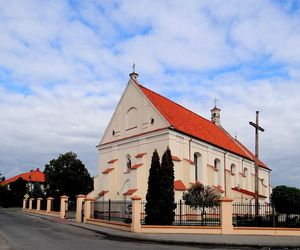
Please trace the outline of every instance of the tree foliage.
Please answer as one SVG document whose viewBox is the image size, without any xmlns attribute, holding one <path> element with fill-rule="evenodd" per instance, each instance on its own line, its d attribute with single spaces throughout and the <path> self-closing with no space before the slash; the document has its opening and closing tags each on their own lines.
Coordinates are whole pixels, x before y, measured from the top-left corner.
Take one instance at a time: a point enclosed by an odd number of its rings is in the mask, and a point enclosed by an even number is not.
<svg viewBox="0 0 300 250">
<path fill-rule="evenodd" d="M 290 187 L 283 185 L 274 188 L 270 198 L 271 198 L 271 202 L 274 206 L 277 213 L 281 213 L 289 215 L 290 214 L 299 214 L 300 212 L 300 189 L 294 188 L 296 187 Z"/>
<path fill-rule="evenodd" d="M 90 175 L 84 164 L 78 159 L 76 154 L 72 152 L 67 152 L 69 153 L 62 154 L 56 159 L 52 159 L 45 167 L 44 173 L 45 177 L 45 182 L 46 192 L 47 196 L 60 197 L 58 196 L 65 195 L 69 196 L 72 198 L 79 194 L 86 194 L 93 190 L 93 180 Z"/>
<path fill-rule="evenodd" d="M 198 182 L 194 183 L 196 184 L 192 184 L 190 188 L 183 195 L 183 199 L 185 202 L 185 204 L 189 205 L 193 208 L 196 209 L 200 209 L 202 216 L 205 212 L 205 208 L 218 206 L 221 195 L 219 191 L 214 188 L 209 186 L 205 186 L 202 184 Z"/>
<path fill-rule="evenodd" d="M 3 186 L 0 186 L 0 204 L 4 207 L 20 207 L 22 206 L 23 198 L 27 191 L 27 187 L 26 186 L 27 182 L 22 178 L 20 177 L 15 181 L 9 184 L 10 188 L 8 189 L 7 185 Z"/>
<path fill-rule="evenodd" d="M 162 202 L 160 210 L 161 211 L 160 216 L 160 220 L 162 225 L 171 225 L 174 221 L 175 212 L 174 211 L 176 207 L 176 206 L 174 198 L 174 164 L 173 164 L 171 152 L 169 148 L 167 148 L 167 149 L 163 155 L 161 165 L 161 183 L 160 187 L 161 189 L 160 194 Z"/>
<path fill-rule="evenodd" d="M 148 188 L 146 198 L 147 202 L 145 208 L 146 216 L 145 220 L 146 224 L 157 225 L 170 225 L 173 223 L 175 214 L 174 210 L 176 206 L 174 203 L 174 165 L 172 161 L 171 150 L 168 148 L 163 155 L 161 165 L 160 162 L 158 152 L 155 150 L 152 157 L 151 168 L 150 166 L 148 181 Z"/>
<path fill-rule="evenodd" d="M 159 203 L 160 195 L 159 191 L 160 183 L 160 159 L 158 153 L 156 149 L 153 153 L 152 157 L 151 166 L 149 172 L 148 183 L 148 187 L 146 197 L 145 213 L 146 211 L 145 223 L 149 225 L 155 225 L 159 224 L 160 211 L 160 207 Z"/>
</svg>

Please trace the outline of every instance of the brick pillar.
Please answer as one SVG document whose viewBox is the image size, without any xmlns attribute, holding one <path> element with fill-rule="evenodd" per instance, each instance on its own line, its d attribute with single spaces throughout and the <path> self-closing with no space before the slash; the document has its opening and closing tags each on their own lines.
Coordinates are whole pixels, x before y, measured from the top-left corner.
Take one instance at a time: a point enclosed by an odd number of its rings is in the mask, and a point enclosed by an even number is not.
<svg viewBox="0 0 300 250">
<path fill-rule="evenodd" d="M 92 198 L 85 198 L 84 209 L 84 223 L 86 223 L 87 219 L 90 219 L 93 211 L 91 211 L 92 207 L 92 203 L 96 200 Z"/>
<path fill-rule="evenodd" d="M 76 206 L 76 221 L 78 222 L 82 222 L 82 217 L 83 203 L 86 197 L 86 195 L 83 195 L 81 194 L 76 196 L 77 200 L 76 203 L 77 201 Z"/>
<path fill-rule="evenodd" d="M 52 208 L 52 204 L 54 199 L 53 197 L 48 197 L 47 200 L 47 208 L 46 212 L 50 212 Z"/>
<path fill-rule="evenodd" d="M 44 199 L 42 198 L 37 198 L 37 211 L 40 211 L 41 209 L 41 201 Z"/>
<path fill-rule="evenodd" d="M 23 209 L 26 209 L 26 205 L 27 199 L 23 199 Z"/>
<path fill-rule="evenodd" d="M 65 219 L 66 217 L 66 213 L 68 206 L 67 207 L 68 203 L 68 199 L 69 197 L 64 195 L 60 197 L 60 218 Z"/>
<path fill-rule="evenodd" d="M 222 234 L 233 234 L 232 216 L 233 212 L 232 207 L 232 199 L 225 197 L 220 199 L 221 205 L 220 210 L 221 208 L 220 214 L 221 218 L 221 222 Z"/>
<path fill-rule="evenodd" d="M 34 198 L 30 198 L 29 201 L 29 210 L 32 210 L 32 205 Z"/>
<path fill-rule="evenodd" d="M 140 197 L 135 195 L 136 196 L 131 197 L 132 203 L 132 216 L 131 231 L 134 232 L 141 232 L 141 199 Z"/>
</svg>

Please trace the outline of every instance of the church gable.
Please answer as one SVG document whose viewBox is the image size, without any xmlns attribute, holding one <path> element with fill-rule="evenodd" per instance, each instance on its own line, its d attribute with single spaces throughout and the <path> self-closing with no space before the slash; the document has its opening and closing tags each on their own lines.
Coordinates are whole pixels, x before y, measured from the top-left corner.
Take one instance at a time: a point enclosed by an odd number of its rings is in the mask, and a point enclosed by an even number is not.
<svg viewBox="0 0 300 250">
<path fill-rule="evenodd" d="M 100 145 L 103 144 L 122 139 L 149 132 L 162 128 L 165 128 L 169 126 L 168 122 L 164 119 L 162 115 L 154 108 L 152 104 L 137 86 L 136 83 L 130 80 L 113 115 L 105 132 L 101 140 Z"/>
</svg>

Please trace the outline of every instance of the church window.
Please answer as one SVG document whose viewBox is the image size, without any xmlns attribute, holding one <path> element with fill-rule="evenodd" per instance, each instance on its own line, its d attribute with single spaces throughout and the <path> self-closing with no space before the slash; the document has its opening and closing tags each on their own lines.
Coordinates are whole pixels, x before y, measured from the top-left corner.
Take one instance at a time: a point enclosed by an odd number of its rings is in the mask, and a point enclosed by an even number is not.
<svg viewBox="0 0 300 250">
<path fill-rule="evenodd" d="M 244 168 L 243 173 L 244 177 L 247 177 L 248 173 L 248 169 L 246 168 Z"/>
<path fill-rule="evenodd" d="M 215 159 L 214 162 L 214 166 L 215 170 L 220 170 L 220 160 L 219 159 Z"/>
<path fill-rule="evenodd" d="M 127 155 L 126 160 L 126 164 L 127 170 L 130 170 L 132 165 L 131 156 L 129 155 Z"/>
<path fill-rule="evenodd" d="M 231 164 L 231 170 L 230 168 L 231 174 L 233 174 L 234 175 L 236 171 L 236 167 L 235 164 Z"/>
<path fill-rule="evenodd" d="M 153 123 L 154 125 L 154 118 L 151 118 L 151 122 L 150 120 L 152 126 Z"/>
<path fill-rule="evenodd" d="M 201 175 L 202 161 L 202 157 L 200 153 L 195 153 L 194 156 L 195 173 L 195 181 L 200 181 L 201 179 Z"/>
<path fill-rule="evenodd" d="M 137 109 L 136 107 L 132 107 L 127 111 L 126 116 L 126 129 L 129 130 L 127 129 L 132 129 L 136 127 L 137 127 L 138 119 L 138 114 Z"/>
</svg>

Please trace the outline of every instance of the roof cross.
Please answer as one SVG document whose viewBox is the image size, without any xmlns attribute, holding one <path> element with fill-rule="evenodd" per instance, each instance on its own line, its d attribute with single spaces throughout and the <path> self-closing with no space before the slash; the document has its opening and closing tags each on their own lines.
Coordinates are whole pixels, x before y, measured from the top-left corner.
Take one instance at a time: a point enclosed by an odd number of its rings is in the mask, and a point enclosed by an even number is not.
<svg viewBox="0 0 300 250">
<path fill-rule="evenodd" d="M 217 107 L 217 103 L 219 100 L 215 97 L 213 101 L 214 103 L 214 107 L 216 108 Z"/>
<path fill-rule="evenodd" d="M 133 63 L 132 67 L 133 69 L 133 73 L 135 73 L 135 66 L 136 66 L 134 62 Z"/>
</svg>

